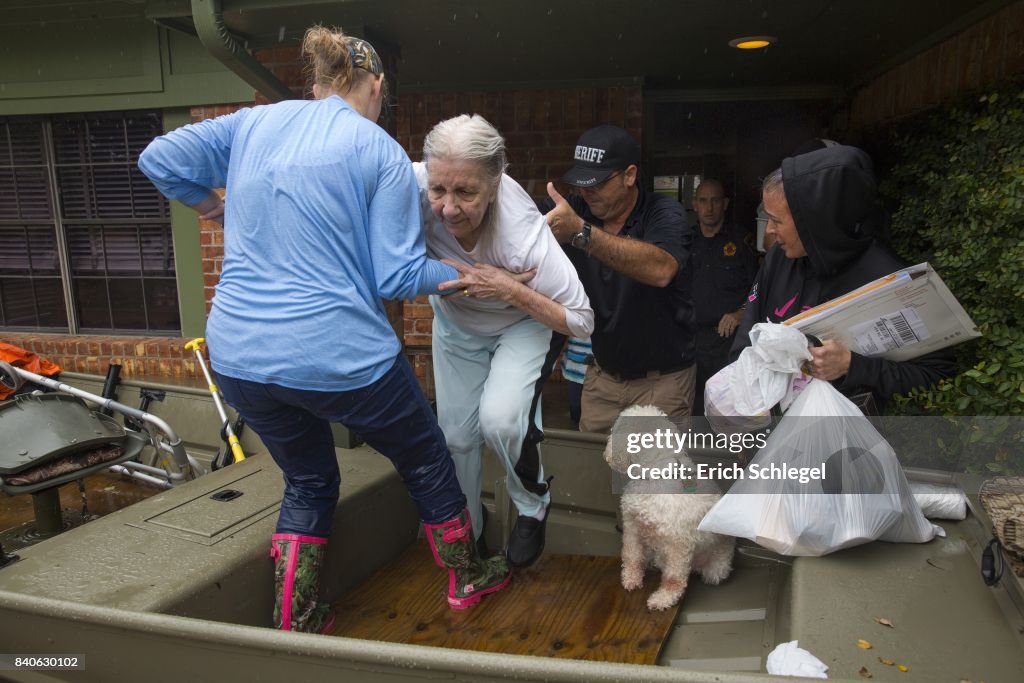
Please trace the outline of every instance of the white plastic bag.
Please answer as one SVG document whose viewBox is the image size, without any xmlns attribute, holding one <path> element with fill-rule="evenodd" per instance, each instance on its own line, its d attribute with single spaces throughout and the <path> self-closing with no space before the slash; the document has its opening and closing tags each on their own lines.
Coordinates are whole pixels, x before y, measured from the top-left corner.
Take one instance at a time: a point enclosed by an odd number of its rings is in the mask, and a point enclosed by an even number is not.
<svg viewBox="0 0 1024 683">
<path fill-rule="evenodd" d="M 753 326 L 749 334 L 752 345 L 743 350 L 737 360 L 725 367 L 709 379 L 705 386 L 705 414 L 717 431 L 729 431 L 736 423 L 749 424 L 752 430 L 764 425 L 757 421 L 729 420 L 730 417 L 756 417 L 767 416 L 772 407 L 781 402 L 784 409 L 792 399 L 794 382 L 802 376 L 801 365 L 812 358 L 805 335 L 794 328 L 785 325 L 772 323 L 758 323 Z"/>
<path fill-rule="evenodd" d="M 943 532 L 925 519 L 910 491 L 906 477 L 891 447 L 857 408 L 826 381 L 812 380 L 796 399 L 766 443 L 731 489 L 702 520 L 699 530 L 746 538 L 783 555 L 818 556 L 874 540 L 898 542 L 924 542 Z"/>
<path fill-rule="evenodd" d="M 828 679 L 827 672 L 829 667 L 808 651 L 798 646 L 798 641 L 794 640 L 786 643 L 780 643 L 768 656 L 766 660 L 766 671 L 772 675 L 779 675 L 796 676 L 820 679 Z"/>
<path fill-rule="evenodd" d="M 967 499 L 965 493 L 956 485 L 942 485 L 919 482 L 910 482 L 911 492 L 926 518 L 938 519 L 961 520 L 966 519 L 967 507 Z"/>
</svg>

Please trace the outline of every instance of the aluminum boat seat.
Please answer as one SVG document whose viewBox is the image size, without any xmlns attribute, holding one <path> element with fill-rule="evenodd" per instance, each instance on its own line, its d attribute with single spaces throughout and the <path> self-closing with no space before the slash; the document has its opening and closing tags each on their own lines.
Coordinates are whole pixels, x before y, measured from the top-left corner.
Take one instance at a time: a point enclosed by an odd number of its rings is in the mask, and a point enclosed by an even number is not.
<svg viewBox="0 0 1024 683">
<path fill-rule="evenodd" d="M 76 397 L 56 393 L 46 394 L 40 393 L 20 396 L 0 404 L 0 441 L 4 446 L 0 453 L 0 489 L 11 495 L 32 493 L 83 478 L 112 465 L 135 458 L 149 442 L 148 436 L 124 430 L 113 418 L 90 410 L 84 401 Z"/>
</svg>

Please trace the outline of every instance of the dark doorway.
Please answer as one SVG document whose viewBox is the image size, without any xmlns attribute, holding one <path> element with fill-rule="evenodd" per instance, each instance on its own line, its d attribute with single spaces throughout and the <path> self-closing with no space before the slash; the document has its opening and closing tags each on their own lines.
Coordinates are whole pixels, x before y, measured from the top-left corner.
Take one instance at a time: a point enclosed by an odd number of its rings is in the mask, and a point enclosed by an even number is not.
<svg viewBox="0 0 1024 683">
<path fill-rule="evenodd" d="M 827 127 L 836 105 L 827 99 L 777 100 L 688 101 L 683 94 L 656 90 L 647 94 L 644 149 L 646 173 L 654 179 L 660 178 L 660 190 L 669 193 L 673 178 L 677 178 L 677 197 L 687 209 L 693 223 L 692 204 L 693 192 L 699 178 L 712 177 L 721 179 L 731 200 L 726 219 L 754 231 L 762 178 L 780 165 L 782 159 L 803 142 L 814 137 L 827 136 Z"/>
</svg>

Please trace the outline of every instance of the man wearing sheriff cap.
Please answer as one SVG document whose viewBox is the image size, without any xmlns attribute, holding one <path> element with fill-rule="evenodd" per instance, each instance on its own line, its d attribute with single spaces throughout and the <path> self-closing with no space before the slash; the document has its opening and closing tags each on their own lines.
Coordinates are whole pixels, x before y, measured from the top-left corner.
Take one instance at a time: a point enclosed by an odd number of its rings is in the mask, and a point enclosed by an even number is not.
<svg viewBox="0 0 1024 683">
<path fill-rule="evenodd" d="M 592 340 L 595 364 L 586 375 L 582 400 L 581 431 L 607 432 L 622 409 L 634 404 L 654 404 L 672 416 L 689 416 L 694 398 L 694 314 L 691 296 L 690 248 L 694 231 L 687 226 L 682 205 L 671 198 L 646 191 L 639 182 L 640 145 L 626 130 L 605 124 L 584 132 L 574 148 L 574 165 L 560 180 L 578 189 L 578 193 L 563 197 L 549 182 L 549 198 L 541 207 L 557 240 L 563 244 L 583 284 L 596 316 Z"/>
</svg>

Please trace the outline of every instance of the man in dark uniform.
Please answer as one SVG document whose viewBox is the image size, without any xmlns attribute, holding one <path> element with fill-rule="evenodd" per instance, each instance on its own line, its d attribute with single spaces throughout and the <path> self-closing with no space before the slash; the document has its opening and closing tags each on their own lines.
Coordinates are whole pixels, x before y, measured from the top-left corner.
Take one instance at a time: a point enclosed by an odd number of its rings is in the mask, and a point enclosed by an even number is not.
<svg viewBox="0 0 1024 683">
<path fill-rule="evenodd" d="M 707 380 L 727 364 L 734 335 L 743 315 L 743 308 L 750 286 L 756 275 L 758 267 L 757 255 L 748 243 L 745 230 L 724 220 L 729 201 L 721 181 L 714 179 L 704 179 L 697 189 L 694 204 L 698 219 L 698 228 L 692 247 L 693 293 L 696 322 L 696 373 L 694 415 L 703 415 L 704 386 Z"/>
<path fill-rule="evenodd" d="M 595 364 L 587 371 L 582 400 L 581 431 L 608 432 L 621 410 L 634 404 L 655 404 L 672 417 L 690 415 L 694 388 L 693 309 L 690 291 L 689 247 L 694 233 L 686 225 L 682 205 L 673 199 L 646 191 L 639 183 L 640 146 L 626 130 L 604 124 L 583 133 L 574 149 L 574 165 L 561 180 L 579 189 L 579 195 L 563 197 L 548 183 L 549 200 L 541 205 L 556 239 L 562 243 L 582 282 L 596 315 L 592 341 Z"/>
</svg>

